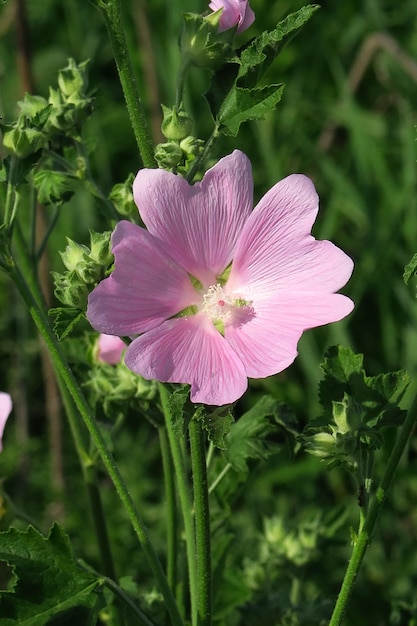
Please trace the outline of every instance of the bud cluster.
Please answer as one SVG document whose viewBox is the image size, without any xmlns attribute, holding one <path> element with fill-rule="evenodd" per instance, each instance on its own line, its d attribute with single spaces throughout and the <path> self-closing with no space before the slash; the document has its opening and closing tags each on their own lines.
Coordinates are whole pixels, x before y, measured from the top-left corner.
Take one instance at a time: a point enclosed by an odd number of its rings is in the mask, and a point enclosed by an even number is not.
<svg viewBox="0 0 417 626">
<path fill-rule="evenodd" d="M 58 75 L 58 89 L 50 88 L 49 99 L 25 93 L 24 99 L 19 103 L 20 113 L 17 119 L 13 124 L 4 126 L 3 146 L 11 153 L 20 158 L 25 158 L 44 148 L 48 144 L 54 144 L 58 135 L 60 138 L 63 134 L 76 140 L 80 139 L 82 125 L 92 110 L 92 99 L 87 93 L 88 82 L 87 77 L 87 61 L 77 65 L 74 60 L 70 59 L 67 67 L 61 70 Z"/>
<path fill-rule="evenodd" d="M 63 273 L 53 272 L 55 287 L 55 295 L 59 301 L 68 306 L 83 310 L 86 308 L 88 294 L 92 289 L 106 274 L 113 261 L 113 257 L 110 248 L 110 232 L 100 233 L 90 232 L 90 249 L 86 246 L 67 239 L 67 247 L 61 255 L 66 271 Z"/>
<path fill-rule="evenodd" d="M 363 418 L 363 409 L 352 397 L 345 393 L 342 401 L 332 401 L 332 423 L 319 426 L 313 425 L 309 426 L 303 437 L 305 449 L 308 453 L 328 461 L 332 467 L 339 464 L 345 464 L 351 471 L 355 471 L 365 448 L 369 450 L 373 450 L 381 445 L 381 439 L 378 433 L 365 424 Z"/>
</svg>

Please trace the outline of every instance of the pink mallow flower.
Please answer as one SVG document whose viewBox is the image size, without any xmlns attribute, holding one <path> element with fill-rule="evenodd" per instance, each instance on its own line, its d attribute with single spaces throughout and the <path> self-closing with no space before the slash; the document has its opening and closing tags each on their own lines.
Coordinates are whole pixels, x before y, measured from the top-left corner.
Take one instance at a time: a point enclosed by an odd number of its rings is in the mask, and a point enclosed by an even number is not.
<svg viewBox="0 0 417 626">
<path fill-rule="evenodd" d="M 5 426 L 8 418 L 11 412 L 13 407 L 11 397 L 8 393 L 0 392 L 0 453 L 3 448 L 2 443 L 2 439 Z"/>
<path fill-rule="evenodd" d="M 209 4 L 209 8 L 214 12 L 222 9 L 219 25 L 219 32 L 231 29 L 238 24 L 237 32 L 242 32 L 250 27 L 255 19 L 255 15 L 249 4 L 248 0 L 212 0 Z"/>
<path fill-rule="evenodd" d="M 123 352 L 126 348 L 126 344 L 117 336 L 101 333 L 98 338 L 97 344 L 98 348 L 97 355 L 97 359 L 102 362 L 114 365 L 120 363 Z"/>
<path fill-rule="evenodd" d="M 100 332 L 121 335 L 140 335 L 126 348 L 125 363 L 129 368 L 146 379 L 191 384 L 191 401 L 213 405 L 222 405 L 234 402 L 245 393 L 248 378 L 263 378 L 282 371 L 290 365 L 297 355 L 297 344 L 304 330 L 339 320 L 351 312 L 354 303 L 346 296 L 334 293 L 348 281 L 353 268 L 352 260 L 331 242 L 314 240 L 310 232 L 318 212 L 318 197 L 312 181 L 303 175 L 293 174 L 277 183 L 260 201 L 253 211 L 253 182 L 250 161 L 241 151 L 235 151 L 208 170 L 203 180 L 191 186 L 184 178 L 160 169 L 142 169 L 134 180 L 134 198 L 148 231 L 127 221 L 119 222 L 112 236 L 115 270 L 90 293 L 87 315 L 93 327 Z"/>
</svg>

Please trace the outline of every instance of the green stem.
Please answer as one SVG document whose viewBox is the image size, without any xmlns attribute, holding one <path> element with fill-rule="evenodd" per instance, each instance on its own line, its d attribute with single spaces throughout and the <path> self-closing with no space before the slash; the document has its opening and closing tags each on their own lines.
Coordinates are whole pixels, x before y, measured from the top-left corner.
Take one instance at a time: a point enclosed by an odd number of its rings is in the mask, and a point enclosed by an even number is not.
<svg viewBox="0 0 417 626">
<path fill-rule="evenodd" d="M 151 542 L 146 528 L 138 512 L 128 489 L 98 427 L 84 396 L 67 363 L 43 309 L 39 306 L 36 296 L 32 294 L 25 280 L 16 265 L 11 271 L 11 275 L 20 293 L 24 300 L 41 336 L 45 341 L 56 370 L 67 388 L 74 402 L 97 449 L 103 463 L 112 481 L 139 540 L 164 600 L 174 626 L 183 626 L 183 622 L 158 557 Z"/>
<path fill-rule="evenodd" d="M 191 460 L 193 477 L 196 544 L 197 594 L 198 611 L 197 626 L 211 626 L 212 620 L 212 587 L 210 520 L 207 472 L 205 453 L 205 444 L 204 433 L 200 422 L 196 419 L 192 419 L 189 425 Z"/>
<path fill-rule="evenodd" d="M 128 47 L 125 35 L 125 28 L 122 21 L 122 8 L 120 0 L 96 0 L 96 4 L 103 14 L 110 38 L 122 88 L 134 134 L 136 139 L 144 167 L 152 168 L 156 166 L 153 145 L 144 110 L 137 88 L 137 82 L 134 75 L 128 52 Z"/>
<path fill-rule="evenodd" d="M 195 545 L 194 522 L 189 486 L 182 448 L 182 443 L 180 438 L 175 430 L 173 416 L 169 401 L 169 393 L 167 389 L 163 384 L 159 383 L 159 389 L 161 402 L 165 419 L 166 426 L 176 478 L 179 499 L 182 513 L 187 553 L 188 574 L 189 582 L 191 606 L 191 622 L 192 626 L 197 625 L 197 597 L 195 555 Z"/>
<path fill-rule="evenodd" d="M 158 428 L 159 435 L 163 468 L 165 490 L 166 496 L 167 524 L 167 574 L 168 582 L 172 590 L 175 590 L 177 585 L 177 559 L 178 537 L 176 497 L 174 479 L 174 471 L 166 428 Z"/>
<path fill-rule="evenodd" d="M 201 165 L 204 161 L 208 155 L 210 151 L 212 146 L 219 135 L 219 125 L 217 122 L 211 135 L 207 141 L 202 152 L 195 160 L 186 177 L 187 182 L 192 184 L 194 177 L 198 171 Z"/>
<path fill-rule="evenodd" d="M 371 503 L 363 526 L 358 535 L 332 615 L 329 626 L 340 626 L 342 622 L 350 596 L 352 592 L 358 572 L 372 537 L 372 534 L 379 514 L 384 504 L 397 467 L 408 441 L 412 430 L 416 422 L 417 416 L 417 394 L 409 410 L 405 421 L 391 452 L 386 469 L 376 493 L 375 497 Z"/>
<path fill-rule="evenodd" d="M 224 477 L 232 467 L 231 463 L 227 463 L 223 469 L 216 478 L 210 486 L 208 491 L 209 495 L 213 492 Z"/>
<path fill-rule="evenodd" d="M 182 63 L 179 70 L 177 78 L 175 107 L 178 111 L 183 100 L 185 84 L 186 77 L 191 66 L 191 62 L 186 58 Z"/>
<path fill-rule="evenodd" d="M 137 622 L 145 626 L 155 626 L 154 624 L 140 608 L 134 603 L 129 595 L 116 583 L 111 579 L 98 573 L 91 567 L 81 560 L 78 560 L 79 566 L 86 571 L 94 575 L 116 595 L 131 611 Z"/>
</svg>

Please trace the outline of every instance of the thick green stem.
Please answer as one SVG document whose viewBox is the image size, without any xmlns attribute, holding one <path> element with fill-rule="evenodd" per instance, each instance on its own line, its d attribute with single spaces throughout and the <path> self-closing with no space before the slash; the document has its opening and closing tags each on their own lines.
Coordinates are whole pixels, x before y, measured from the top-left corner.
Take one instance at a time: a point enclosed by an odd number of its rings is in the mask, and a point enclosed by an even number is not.
<svg viewBox="0 0 417 626">
<path fill-rule="evenodd" d="M 352 553 L 330 622 L 328 626 L 340 626 L 362 562 L 371 540 L 373 531 L 380 512 L 385 501 L 397 467 L 404 450 L 408 442 L 412 430 L 416 422 L 417 416 L 417 394 L 409 410 L 405 421 L 391 452 L 386 469 L 379 486 L 376 492 L 376 496 L 370 504 L 366 518 L 356 540 Z"/>
<path fill-rule="evenodd" d="M 205 444 L 204 433 L 200 422 L 196 419 L 192 419 L 189 426 L 191 459 L 194 491 L 194 503 L 196 546 L 197 604 L 198 615 L 197 626 L 211 626 L 212 620 L 212 587 L 210 519 L 208 489 L 207 471 L 205 453 Z"/>
<path fill-rule="evenodd" d="M 175 590 L 177 585 L 177 561 L 178 539 L 177 514 L 176 497 L 174 479 L 174 471 L 166 428 L 159 428 L 159 436 L 163 467 L 164 480 L 166 499 L 166 509 L 167 513 L 166 517 L 167 523 L 166 527 L 167 531 L 167 574 L 168 582 L 172 590 Z"/>
<path fill-rule="evenodd" d="M 182 442 L 174 428 L 174 423 L 172 411 L 169 402 L 169 393 L 165 386 L 160 383 L 159 387 L 161 402 L 164 414 L 168 438 L 175 471 L 178 493 L 183 519 L 187 553 L 188 574 L 189 582 L 191 606 L 191 622 L 192 626 L 196 626 L 197 622 L 197 595 L 195 557 L 195 547 L 194 518 L 192 508 L 192 502 L 190 496 L 190 487 L 188 479 L 187 472 L 182 451 Z"/>
<path fill-rule="evenodd" d="M 82 392 L 67 363 L 47 318 L 17 267 L 11 269 L 11 275 L 28 308 L 35 323 L 48 348 L 51 358 L 58 373 L 69 392 L 95 445 L 108 474 L 112 481 L 140 542 L 161 593 L 163 597 L 173 625 L 178 626 L 183 626 L 183 622 L 158 557 L 151 542 L 146 528 L 115 462 L 107 446 Z"/>
<path fill-rule="evenodd" d="M 156 167 L 154 156 L 153 144 L 149 130 L 145 113 L 137 88 L 137 82 L 134 75 L 128 52 L 128 46 L 125 34 L 125 29 L 122 18 L 122 6 L 120 0 L 95 0 L 97 6 L 102 12 L 108 31 L 119 76 L 133 130 L 144 166 L 149 168 Z"/>
</svg>

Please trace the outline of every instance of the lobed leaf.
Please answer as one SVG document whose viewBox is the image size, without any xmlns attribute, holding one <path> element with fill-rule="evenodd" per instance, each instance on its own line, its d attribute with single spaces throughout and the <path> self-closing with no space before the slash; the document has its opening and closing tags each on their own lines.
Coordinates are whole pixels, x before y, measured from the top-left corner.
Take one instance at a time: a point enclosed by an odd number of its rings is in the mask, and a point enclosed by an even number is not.
<svg viewBox="0 0 417 626">
<path fill-rule="evenodd" d="M 54 621 L 57 616 L 67 617 L 82 614 L 86 623 L 85 617 L 95 612 L 99 597 L 97 593 L 102 585 L 101 580 L 91 573 L 80 568 L 76 560 L 68 537 L 57 523 L 53 525 L 47 538 L 31 526 L 25 531 L 21 531 L 14 528 L 0 534 L 0 559 L 6 562 L 13 570 L 15 581 L 12 591 L 0 591 L 0 613 L 2 626 L 42 626 L 52 623 L 61 623 L 61 619 Z"/>
</svg>

